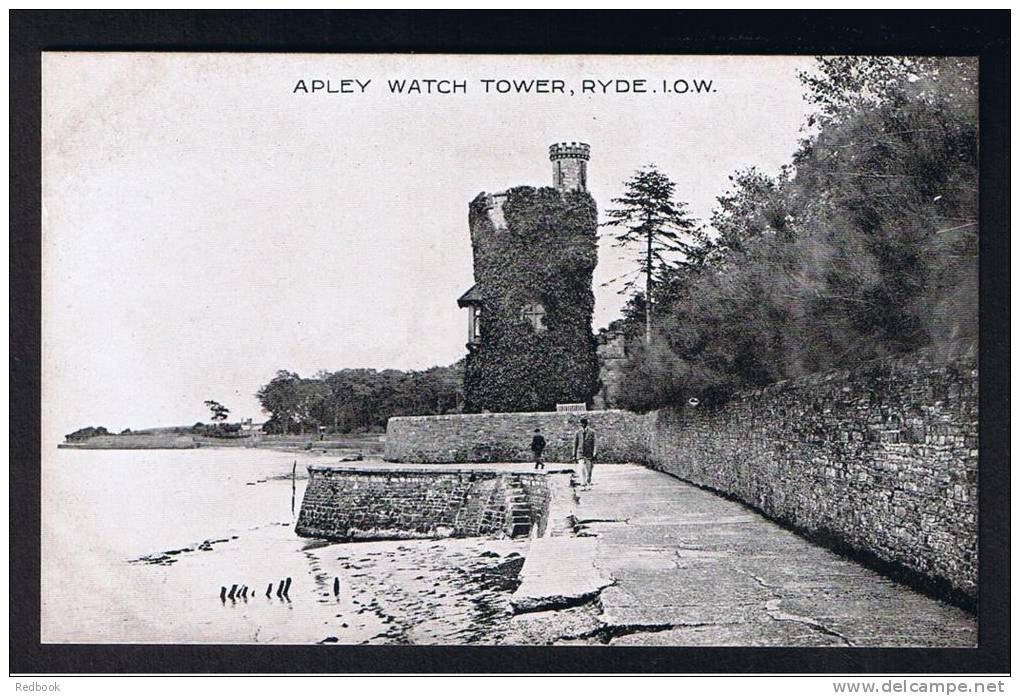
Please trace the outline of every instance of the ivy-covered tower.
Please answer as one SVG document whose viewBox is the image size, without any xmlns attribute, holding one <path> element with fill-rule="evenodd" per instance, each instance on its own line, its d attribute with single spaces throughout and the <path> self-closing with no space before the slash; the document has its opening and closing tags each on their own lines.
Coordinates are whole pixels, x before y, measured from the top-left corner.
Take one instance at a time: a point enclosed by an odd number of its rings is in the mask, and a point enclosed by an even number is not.
<svg viewBox="0 0 1020 696">
<path fill-rule="evenodd" d="M 553 167 L 553 187 L 519 186 L 497 194 L 480 193 L 469 205 L 469 220 L 474 258 L 475 285 L 457 301 L 469 311 L 469 338 L 465 374 L 465 410 L 469 412 L 553 410 L 558 403 L 590 403 L 598 385 L 598 362 L 592 328 L 594 301 L 592 277 L 597 261 L 597 208 L 587 189 L 587 165 L 591 150 L 585 143 L 558 143 L 548 150 Z"/>
</svg>

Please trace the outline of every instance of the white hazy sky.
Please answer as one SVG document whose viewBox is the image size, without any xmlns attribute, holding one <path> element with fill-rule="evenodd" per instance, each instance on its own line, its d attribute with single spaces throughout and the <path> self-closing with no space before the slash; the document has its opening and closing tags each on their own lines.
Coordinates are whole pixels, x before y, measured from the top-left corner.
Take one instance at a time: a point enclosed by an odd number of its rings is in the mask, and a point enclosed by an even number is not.
<svg viewBox="0 0 1020 696">
<path fill-rule="evenodd" d="M 203 399 L 217 399 L 232 409 L 232 417 L 261 417 L 254 392 L 280 368 L 310 375 L 321 369 L 356 367 L 417 369 L 452 363 L 465 353 L 466 317 L 454 300 L 473 283 L 467 204 L 478 192 L 552 183 L 547 145 L 564 140 L 590 142 L 589 189 L 603 211 L 635 169 L 653 162 L 672 177 L 696 216 L 706 218 L 734 169 L 754 165 L 771 172 L 790 160 L 807 110 L 795 72 L 812 64 L 804 57 L 416 56 L 48 53 L 43 60 L 43 436 L 50 441 L 86 424 L 115 429 L 207 421 Z M 595 276 L 596 329 L 616 317 L 623 299 L 599 284 L 628 268 L 604 239 Z M 480 79 L 562 78 L 575 95 L 485 95 Z M 396 96 L 387 89 L 388 78 L 467 79 L 467 94 Z M 584 79 L 644 78 L 656 93 L 581 95 L 579 86 Z M 293 94 L 298 79 L 373 80 L 363 94 Z M 712 79 L 711 94 L 663 94 L 661 81 Z"/>
</svg>

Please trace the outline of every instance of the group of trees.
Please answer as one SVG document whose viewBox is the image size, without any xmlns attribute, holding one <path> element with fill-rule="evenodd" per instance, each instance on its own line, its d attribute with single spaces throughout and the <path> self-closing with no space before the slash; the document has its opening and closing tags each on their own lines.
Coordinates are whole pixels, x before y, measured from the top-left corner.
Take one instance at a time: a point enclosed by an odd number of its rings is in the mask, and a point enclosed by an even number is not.
<svg viewBox="0 0 1020 696">
<path fill-rule="evenodd" d="M 65 435 L 65 439 L 69 442 L 83 442 L 94 437 L 114 435 L 103 426 L 87 426 Z M 123 435 L 128 435 L 132 434 L 131 428 L 125 428 L 118 434 Z"/>
<path fill-rule="evenodd" d="M 645 292 L 633 294 L 618 325 L 631 337 L 621 405 L 642 410 L 688 398 L 721 399 L 734 390 L 932 345 L 948 347 L 977 337 L 978 164 L 977 64 L 969 58 L 834 57 L 817 59 L 817 70 L 800 76 L 808 101 L 816 106 L 792 163 L 773 177 L 753 168 L 735 172 L 707 223 L 695 223 L 673 196 L 667 177 L 650 167 L 631 180 L 617 210 L 608 212 L 608 224 L 624 228 L 618 240 L 644 252 L 638 270 L 645 275 Z"/>
<path fill-rule="evenodd" d="M 87 426 L 65 435 L 65 439 L 69 442 L 81 442 L 99 436 L 103 436 L 112 434 L 104 426 Z"/>
<path fill-rule="evenodd" d="M 334 372 L 321 372 L 313 377 L 304 378 L 296 373 L 282 370 L 256 393 L 264 411 L 271 416 L 262 428 L 268 433 L 295 433 L 316 432 L 321 425 L 331 432 L 367 432 L 384 430 L 388 418 L 394 416 L 440 414 L 459 411 L 463 403 L 463 363 L 458 363 L 450 367 L 435 367 L 422 371 L 358 369 L 345 369 Z"/>
</svg>

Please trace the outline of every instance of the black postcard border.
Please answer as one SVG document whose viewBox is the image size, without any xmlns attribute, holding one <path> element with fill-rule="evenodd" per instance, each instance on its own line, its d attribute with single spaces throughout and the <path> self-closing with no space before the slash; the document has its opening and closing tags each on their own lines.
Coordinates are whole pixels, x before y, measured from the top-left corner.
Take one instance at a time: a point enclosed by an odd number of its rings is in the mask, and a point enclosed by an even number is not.
<svg viewBox="0 0 1020 696">
<path fill-rule="evenodd" d="M 1007 673 L 1010 667 L 1009 252 L 1009 11 L 517 11 L 40 11 L 10 10 L 10 24 L 10 402 L 10 669 L 12 674 L 221 673 L 772 673 Z M 57 645 L 40 643 L 40 240 L 40 58 L 42 50 L 142 50 L 165 51 L 659 54 L 869 54 L 976 55 L 980 57 L 981 164 L 980 317 L 979 648 L 966 649 L 583 647 L 118 645 Z"/>
</svg>

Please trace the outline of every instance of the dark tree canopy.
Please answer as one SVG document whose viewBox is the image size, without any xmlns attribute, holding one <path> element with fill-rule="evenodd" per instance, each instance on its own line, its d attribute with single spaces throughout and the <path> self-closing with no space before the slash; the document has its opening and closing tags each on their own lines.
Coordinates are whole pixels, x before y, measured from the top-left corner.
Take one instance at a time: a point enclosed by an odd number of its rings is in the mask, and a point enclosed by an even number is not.
<svg viewBox="0 0 1020 696">
<path fill-rule="evenodd" d="M 422 371 L 347 369 L 331 372 L 324 371 L 311 378 L 303 378 L 298 374 L 282 370 L 256 393 L 264 412 L 271 416 L 263 428 L 270 433 L 292 433 L 315 432 L 321 426 L 332 432 L 343 433 L 381 431 L 390 416 L 439 414 L 459 411 L 462 400 L 462 366 L 458 364 L 450 367 L 435 367 Z"/>
<path fill-rule="evenodd" d="M 65 439 L 70 442 L 80 442 L 85 441 L 93 437 L 101 436 L 110 434 L 106 428 L 102 426 L 95 427 L 89 426 L 77 430 L 69 434 L 65 434 Z"/>
<path fill-rule="evenodd" d="M 978 247 L 976 65 L 971 59 L 835 57 L 818 59 L 816 70 L 802 76 L 806 99 L 818 107 L 790 164 L 773 177 L 753 168 L 736 171 L 711 216 L 699 263 L 669 267 L 658 275 L 656 295 L 656 340 L 644 349 L 635 349 L 627 367 L 625 406 L 650 408 L 698 395 L 701 399 L 721 399 L 734 390 L 929 346 L 950 353 L 958 344 L 977 341 L 977 251 Z M 621 322 L 631 336 L 640 335 L 641 305 L 630 303 Z"/>
</svg>

